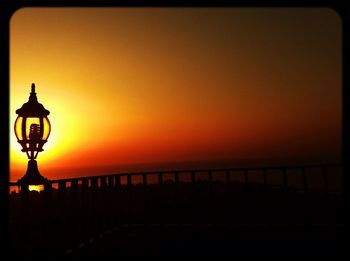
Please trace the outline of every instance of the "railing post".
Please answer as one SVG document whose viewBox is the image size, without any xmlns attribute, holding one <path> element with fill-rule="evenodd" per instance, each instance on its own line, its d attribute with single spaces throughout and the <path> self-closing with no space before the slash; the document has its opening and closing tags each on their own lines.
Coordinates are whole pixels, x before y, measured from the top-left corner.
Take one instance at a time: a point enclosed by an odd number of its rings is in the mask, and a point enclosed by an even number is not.
<svg viewBox="0 0 350 261">
<path fill-rule="evenodd" d="M 92 178 L 91 179 L 91 188 L 92 190 L 96 190 L 98 187 L 98 178 L 94 177 Z"/>
<path fill-rule="evenodd" d="M 290 195 L 288 193 L 288 181 L 287 170 L 284 166 L 282 169 L 283 187 L 285 194 L 283 198 L 284 202 L 283 212 L 283 219 L 288 220 L 292 215 L 293 217 L 296 215 L 295 204 L 290 204 L 292 203 Z M 289 205 L 290 207 L 288 207 Z M 291 207 L 291 209 L 289 208 Z"/>
<path fill-rule="evenodd" d="M 179 188 L 180 190 L 179 183 L 179 174 L 178 172 L 174 172 L 174 178 L 175 190 L 176 196 L 175 194 L 176 200 L 176 206 L 178 205 L 179 201 Z"/>
<path fill-rule="evenodd" d="M 20 187 L 21 195 L 25 195 L 25 193 L 29 193 L 29 185 L 27 184 L 21 184 Z"/>
<path fill-rule="evenodd" d="M 100 179 L 100 185 L 99 194 L 100 196 L 99 201 L 100 215 L 100 219 L 99 219 L 102 224 L 103 228 L 107 228 L 110 224 L 109 221 L 110 221 L 109 217 L 111 212 L 109 207 L 111 198 L 110 199 L 109 190 L 107 184 L 107 177 L 105 176 L 101 176 Z"/>
<path fill-rule="evenodd" d="M 265 167 L 263 170 L 264 185 L 266 188 L 268 184 L 267 174 L 267 171 Z"/>
<path fill-rule="evenodd" d="M 26 249 L 26 248 L 30 239 L 29 235 L 30 229 L 30 225 L 32 218 L 29 208 L 30 203 L 29 200 L 29 186 L 26 184 L 21 184 L 20 187 L 20 229 L 20 246 L 22 249 Z"/>
<path fill-rule="evenodd" d="M 250 215 L 250 210 L 252 206 L 250 204 L 250 197 L 248 191 L 249 193 L 248 176 L 248 170 L 246 169 L 244 169 L 244 188 L 243 199 L 244 205 L 243 205 L 241 210 L 243 210 L 242 212 L 243 216 L 241 215 L 240 214 L 240 218 L 243 218 L 243 220 L 248 219 L 249 221 Z"/>
<path fill-rule="evenodd" d="M 46 196 L 51 196 L 52 194 L 52 184 L 49 180 L 49 182 L 46 182 L 44 185 L 44 192 Z"/>
<path fill-rule="evenodd" d="M 213 183 L 212 178 L 212 172 L 210 169 L 208 172 L 208 179 L 210 194 L 212 192 L 212 188 L 213 186 L 212 181 Z"/>
<path fill-rule="evenodd" d="M 88 179 L 84 178 L 82 180 L 82 191 L 85 193 L 87 191 L 88 187 Z"/>
<path fill-rule="evenodd" d="M 142 174 L 142 179 L 143 187 L 146 188 L 147 188 L 147 175 L 146 174 Z"/>
<path fill-rule="evenodd" d="M 283 186 L 284 190 L 287 190 L 287 177 L 286 168 L 282 168 L 282 172 L 283 182 Z"/>
<path fill-rule="evenodd" d="M 248 180 L 249 182 L 248 177 L 248 170 L 246 169 L 244 169 L 244 183 L 246 191 L 248 188 Z"/>
<path fill-rule="evenodd" d="M 306 168 L 304 167 L 302 167 L 302 173 L 303 181 L 304 193 L 307 193 L 308 189 L 307 178 L 306 172 Z"/>
<path fill-rule="evenodd" d="M 115 175 L 113 176 L 114 182 L 114 201 L 113 206 L 114 210 L 113 211 L 113 218 L 118 226 L 119 224 L 120 226 L 122 218 L 121 217 L 121 212 L 120 208 L 121 202 L 120 196 L 121 192 L 121 179 L 120 175 Z"/>
<path fill-rule="evenodd" d="M 67 211 L 65 210 L 66 206 L 66 181 L 59 181 L 58 184 L 58 190 L 59 202 L 61 209 L 61 211 L 65 211 L 63 212 Z"/>
<path fill-rule="evenodd" d="M 192 171 L 191 174 L 191 181 L 193 188 L 195 186 L 196 182 L 195 175 L 195 171 Z"/>
<path fill-rule="evenodd" d="M 174 172 L 174 176 L 175 194 L 175 213 L 173 213 L 173 214 L 175 218 L 177 226 L 179 223 L 179 218 L 181 215 L 180 210 L 179 212 L 180 206 L 180 195 L 179 178 L 179 174 L 178 172 Z"/>
<path fill-rule="evenodd" d="M 174 172 L 174 180 L 176 187 L 177 189 L 179 185 L 179 173 L 178 172 Z"/>
<path fill-rule="evenodd" d="M 163 173 L 161 172 L 159 172 L 158 175 L 159 194 L 160 202 L 160 211 L 159 224 L 162 226 L 164 223 L 164 216 L 165 216 L 163 208 L 164 204 L 163 191 Z"/>
<path fill-rule="evenodd" d="M 50 238 L 52 231 L 51 232 L 50 227 L 52 224 L 52 208 L 53 204 L 52 197 L 52 185 L 50 181 L 47 181 L 44 185 L 44 206 L 43 217 L 44 221 L 43 222 L 44 230 L 44 234 L 45 238 Z M 46 247 L 48 246 L 46 245 L 45 245 L 43 246 Z M 47 242 L 45 241 L 44 241 L 44 244 Z"/>
<path fill-rule="evenodd" d="M 231 181 L 230 180 L 230 170 L 226 170 L 226 174 L 225 172 L 226 176 L 226 181 L 227 187 L 229 185 Z"/>
<path fill-rule="evenodd" d="M 46 182 L 44 185 L 44 200 L 45 208 L 49 208 L 52 204 L 52 183 L 50 182 Z"/>
<path fill-rule="evenodd" d="M 84 229 L 86 225 L 90 223 L 91 215 L 90 211 L 89 210 L 91 204 L 90 201 L 90 193 L 88 193 L 88 180 L 87 178 L 83 178 L 82 180 L 81 189 L 81 205 L 82 207 L 80 215 L 82 218 L 81 226 L 84 230 L 83 229 L 81 233 L 86 233 L 85 229 Z"/>
<path fill-rule="evenodd" d="M 193 225 L 197 225 L 198 221 L 197 216 L 197 210 L 196 212 L 197 207 L 195 203 L 196 203 L 196 198 L 197 200 L 196 194 L 197 190 L 196 189 L 196 173 L 195 171 L 191 171 L 191 181 L 193 192 L 191 196 L 191 201 L 193 205 L 191 208 L 192 222 Z"/>
<path fill-rule="evenodd" d="M 68 216 L 66 204 L 66 181 L 63 180 L 62 182 L 62 180 L 58 182 L 58 203 L 59 221 L 59 232 L 60 232 L 64 231 L 66 226 L 67 226 L 67 216 Z"/>
<path fill-rule="evenodd" d="M 109 188 L 113 188 L 115 185 L 114 181 L 114 177 L 112 176 L 108 176 L 107 180 L 108 178 L 108 186 Z"/>
<path fill-rule="evenodd" d="M 101 176 L 100 179 L 100 187 L 104 189 L 108 188 L 107 187 L 107 178 L 103 176 Z"/>
<path fill-rule="evenodd" d="M 121 184 L 121 180 L 120 175 L 116 175 L 114 176 L 115 180 L 115 187 L 119 189 Z"/>
<path fill-rule="evenodd" d="M 66 195 L 66 181 L 59 181 L 58 186 L 59 193 L 60 195 L 60 199 L 63 200 L 64 200 L 64 199 Z"/>
<path fill-rule="evenodd" d="M 127 184 L 128 188 L 131 188 L 132 186 L 132 177 L 129 173 L 127 176 Z"/>
<path fill-rule="evenodd" d="M 75 196 L 76 195 L 78 194 L 78 188 L 79 188 L 78 184 L 78 180 L 75 179 L 71 181 L 71 189 Z"/>
<path fill-rule="evenodd" d="M 133 207 L 132 190 L 132 176 L 129 174 L 127 174 L 127 180 L 128 198 L 128 220 L 129 224 L 127 225 L 130 225 L 134 223 L 133 211 Z"/>
<path fill-rule="evenodd" d="M 143 211 L 144 209 L 143 223 L 145 226 L 148 222 L 148 217 L 147 213 L 148 209 L 148 197 L 147 192 L 148 188 L 147 183 L 147 176 L 146 174 L 142 174 L 143 193 L 143 204 L 144 206 Z"/>
<path fill-rule="evenodd" d="M 324 193 L 327 194 L 328 194 L 328 178 L 327 167 L 323 167 L 322 169 L 323 179 L 323 183 Z"/>
<path fill-rule="evenodd" d="M 90 193 L 89 197 L 90 205 L 89 207 L 91 215 L 90 214 L 91 222 L 91 228 L 92 232 L 95 232 L 97 227 L 97 223 L 99 215 L 99 211 L 98 200 L 99 196 L 98 191 L 98 178 L 96 177 L 92 177 L 90 180 Z"/>
<path fill-rule="evenodd" d="M 81 228 L 81 221 L 80 217 L 81 211 L 81 206 L 79 188 L 78 181 L 77 179 L 73 179 L 72 181 L 71 179 L 71 186 L 69 196 L 69 200 L 67 201 L 69 204 L 69 210 L 70 214 L 69 221 L 72 225 L 72 230 L 78 231 L 80 234 Z"/>
<path fill-rule="evenodd" d="M 209 194 L 208 207 L 208 212 L 207 214 L 209 219 L 208 222 L 212 225 L 216 222 L 213 220 L 214 204 L 213 185 L 212 172 L 210 169 L 208 172 Z"/>
<path fill-rule="evenodd" d="M 158 181 L 159 185 L 163 185 L 163 177 L 162 173 L 158 173 Z"/>
</svg>

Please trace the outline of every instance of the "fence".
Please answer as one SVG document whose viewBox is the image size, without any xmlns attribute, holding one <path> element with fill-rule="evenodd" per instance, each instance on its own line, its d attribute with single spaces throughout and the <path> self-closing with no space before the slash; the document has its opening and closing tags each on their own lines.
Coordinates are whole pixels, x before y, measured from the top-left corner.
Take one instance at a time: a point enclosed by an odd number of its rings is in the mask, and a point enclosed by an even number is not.
<svg viewBox="0 0 350 261">
<path fill-rule="evenodd" d="M 342 165 L 326 165 L 240 168 L 200 170 L 183 170 L 129 173 L 55 180 L 48 181 L 41 192 L 30 191 L 28 186 L 18 187 L 18 183 L 11 183 L 10 186 L 19 190 L 10 194 L 11 234 L 14 247 L 22 251 L 35 251 L 43 248 L 50 252 L 64 249 L 113 227 L 125 224 L 132 225 L 141 224 L 145 226 L 154 224 L 197 225 L 203 224 L 220 225 L 257 224 L 335 224 L 342 223 L 341 207 L 342 187 Z"/>
</svg>

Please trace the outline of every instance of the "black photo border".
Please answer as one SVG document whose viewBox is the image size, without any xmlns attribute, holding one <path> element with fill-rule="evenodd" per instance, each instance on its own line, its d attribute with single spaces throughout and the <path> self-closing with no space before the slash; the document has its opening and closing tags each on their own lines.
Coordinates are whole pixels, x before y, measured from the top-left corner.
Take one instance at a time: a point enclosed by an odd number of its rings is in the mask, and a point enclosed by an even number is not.
<svg viewBox="0 0 350 261">
<path fill-rule="evenodd" d="M 344 0 L 252 0 L 212 1 L 206 0 L 192 1 L 186 0 L 176 1 L 172 0 L 164 2 L 152 1 L 145 2 L 138 0 L 129 1 L 125 0 L 62 0 L 1 0 L 0 3 L 0 97 L 0 118 L 2 133 L 1 137 L 0 156 L 1 161 L 0 168 L 0 239 L 1 253 L 3 257 L 11 256 L 11 247 L 9 235 L 9 209 L 8 205 L 9 181 L 9 147 L 10 133 L 7 132 L 10 128 L 9 94 L 10 82 L 9 73 L 10 65 L 9 54 L 10 42 L 9 44 L 10 23 L 11 17 L 18 9 L 26 7 L 292 7 L 327 7 L 332 9 L 337 12 L 342 21 L 342 53 L 343 57 L 342 68 L 342 104 L 343 108 L 342 121 L 342 158 L 341 162 L 343 169 L 343 183 L 344 199 L 347 194 L 347 179 L 346 175 L 349 171 L 349 128 L 346 126 L 349 121 L 349 94 L 350 90 L 349 83 L 349 72 L 348 68 L 349 58 L 349 48 L 350 44 L 348 39 L 350 23 L 349 18 L 350 0 Z M 346 220 L 346 210 L 342 208 L 344 220 Z M 346 206 L 347 199 L 343 205 Z"/>
</svg>

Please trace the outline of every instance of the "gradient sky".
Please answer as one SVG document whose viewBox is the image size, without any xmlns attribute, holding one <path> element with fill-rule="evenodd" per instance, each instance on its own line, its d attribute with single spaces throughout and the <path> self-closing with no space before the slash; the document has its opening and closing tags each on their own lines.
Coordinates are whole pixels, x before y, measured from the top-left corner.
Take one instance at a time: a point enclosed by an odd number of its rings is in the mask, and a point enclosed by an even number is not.
<svg viewBox="0 0 350 261">
<path fill-rule="evenodd" d="M 316 8 L 271 9 L 265 8 L 24 8 L 16 12 L 11 19 L 10 30 L 10 102 L 11 180 L 18 180 L 26 171 L 27 157 L 21 151 L 13 131 L 13 125 L 16 117 L 15 110 L 28 100 L 31 83 L 36 83 L 38 99 L 51 113 L 52 134 L 38 157 L 40 173 L 51 179 L 72 176 L 81 176 L 116 170 L 118 166 L 146 163 L 210 160 L 270 159 L 292 163 L 302 161 L 319 162 L 339 160 L 341 151 L 341 21 L 336 13 L 330 9 Z"/>
</svg>

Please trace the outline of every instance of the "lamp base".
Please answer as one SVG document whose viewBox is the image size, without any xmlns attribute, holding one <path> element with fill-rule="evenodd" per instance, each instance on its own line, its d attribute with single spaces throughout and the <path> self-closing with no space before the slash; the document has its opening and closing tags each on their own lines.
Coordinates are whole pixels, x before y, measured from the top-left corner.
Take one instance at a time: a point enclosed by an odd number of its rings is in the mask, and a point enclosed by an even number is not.
<svg viewBox="0 0 350 261">
<path fill-rule="evenodd" d="M 39 172 L 36 159 L 35 161 L 32 159 L 28 161 L 28 165 L 27 170 L 25 174 L 22 178 L 18 180 L 18 183 L 25 185 L 40 185 L 45 183 L 49 180 L 48 179 L 42 176 Z"/>
</svg>

